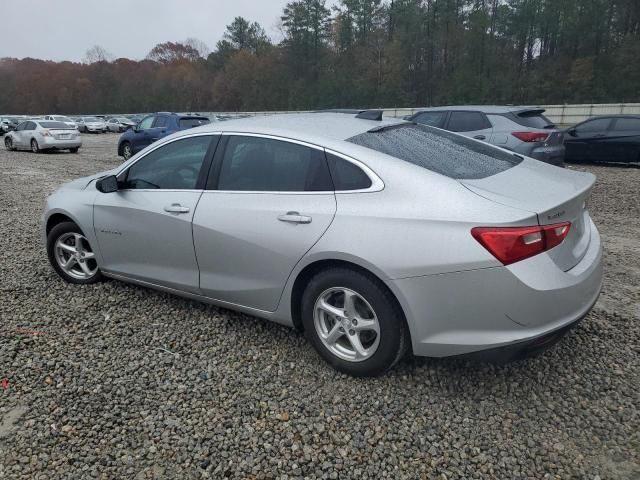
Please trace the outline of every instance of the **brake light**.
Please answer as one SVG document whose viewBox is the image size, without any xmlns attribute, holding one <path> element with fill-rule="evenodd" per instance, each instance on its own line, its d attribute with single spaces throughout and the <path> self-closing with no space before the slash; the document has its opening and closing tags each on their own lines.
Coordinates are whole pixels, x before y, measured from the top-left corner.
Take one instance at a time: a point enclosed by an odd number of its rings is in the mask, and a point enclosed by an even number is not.
<svg viewBox="0 0 640 480">
<path fill-rule="evenodd" d="M 549 133 L 539 132 L 513 132 L 510 134 L 524 142 L 542 142 L 547 140 L 549 136 Z"/>
<path fill-rule="evenodd" d="M 549 250 L 562 243 L 568 234 L 571 226 L 570 221 L 551 225 L 524 227 L 476 227 L 471 230 L 472 236 L 486 249 L 504 265 L 508 265 L 536 255 Z"/>
<path fill-rule="evenodd" d="M 42 130 L 42 135 L 47 137 L 52 136 L 52 135 L 49 130 Z"/>
</svg>

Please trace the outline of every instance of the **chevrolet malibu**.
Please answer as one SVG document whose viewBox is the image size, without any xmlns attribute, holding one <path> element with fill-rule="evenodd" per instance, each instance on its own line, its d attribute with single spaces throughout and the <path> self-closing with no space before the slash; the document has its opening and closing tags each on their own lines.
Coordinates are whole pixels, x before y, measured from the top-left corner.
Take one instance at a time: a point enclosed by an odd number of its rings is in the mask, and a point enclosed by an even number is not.
<svg viewBox="0 0 640 480">
<path fill-rule="evenodd" d="M 382 117 L 381 112 L 293 114 L 221 122 L 175 133 L 149 146 L 115 169 L 67 183 L 48 198 L 42 224 L 49 259 L 56 272 L 69 283 L 88 284 L 109 277 L 211 303 L 304 330 L 315 350 L 336 369 L 355 376 L 377 375 L 389 369 L 408 351 L 415 355 L 436 357 L 455 356 L 510 359 L 552 344 L 587 314 L 598 297 L 602 279 L 601 241 L 587 210 L 587 199 L 596 178 L 591 174 L 562 169 L 446 131 Z"/>
</svg>

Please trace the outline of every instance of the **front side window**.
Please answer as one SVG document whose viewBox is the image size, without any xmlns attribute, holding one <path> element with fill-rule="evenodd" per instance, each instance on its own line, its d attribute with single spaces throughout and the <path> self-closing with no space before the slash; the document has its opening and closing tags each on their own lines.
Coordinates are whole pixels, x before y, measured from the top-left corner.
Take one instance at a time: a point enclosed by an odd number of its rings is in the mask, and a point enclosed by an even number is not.
<svg viewBox="0 0 640 480">
<path fill-rule="evenodd" d="M 27 122 L 23 122 L 18 125 L 17 124 L 16 131 L 19 131 L 26 130 Z"/>
<path fill-rule="evenodd" d="M 454 179 L 481 179 L 507 170 L 523 161 L 521 157 L 464 137 L 430 127 L 420 125 L 400 124 L 379 130 L 366 132 L 347 139 L 349 142 L 389 155 Z"/>
<path fill-rule="evenodd" d="M 454 132 L 465 132 L 481 130 L 491 128 L 491 125 L 482 112 L 471 112 L 453 111 L 449 120 L 447 129 Z"/>
<path fill-rule="evenodd" d="M 415 117 L 415 121 L 421 124 L 436 127 L 442 127 L 443 124 L 446 117 L 446 112 L 422 112 Z"/>
<path fill-rule="evenodd" d="M 228 191 L 328 191 L 333 190 L 331 179 L 323 151 L 289 142 L 260 137 L 240 136 L 230 136 L 224 153 L 218 183 L 218 189 Z"/>
<path fill-rule="evenodd" d="M 168 117 L 164 116 L 157 116 L 156 119 L 155 123 L 153 124 L 154 128 L 163 128 L 167 126 L 168 124 Z"/>
<path fill-rule="evenodd" d="M 146 130 L 150 128 L 153 123 L 155 117 L 151 116 L 145 118 L 140 122 L 139 127 L 140 130 Z"/>
<path fill-rule="evenodd" d="M 187 138 L 171 142 L 154 150 L 142 158 L 129 168 L 123 188 L 128 189 L 195 189 L 198 177 L 209 146 L 213 137 L 208 135 Z"/>
<path fill-rule="evenodd" d="M 606 131 L 608 127 L 610 122 L 610 118 L 601 118 L 589 121 L 588 121 L 576 127 L 576 131 L 580 133 L 586 133 L 595 132 Z"/>
</svg>

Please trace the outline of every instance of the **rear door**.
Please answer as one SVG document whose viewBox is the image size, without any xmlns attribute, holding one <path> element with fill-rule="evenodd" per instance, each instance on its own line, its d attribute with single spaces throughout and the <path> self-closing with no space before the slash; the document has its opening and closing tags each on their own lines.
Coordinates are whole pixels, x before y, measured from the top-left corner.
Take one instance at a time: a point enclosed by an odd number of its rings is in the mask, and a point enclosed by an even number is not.
<svg viewBox="0 0 640 480">
<path fill-rule="evenodd" d="M 564 141 L 566 151 L 565 155 L 567 159 L 575 161 L 599 161 L 606 158 L 606 149 L 603 148 L 603 144 L 606 138 L 612 119 L 605 117 L 588 120 L 569 130 L 565 136 Z"/>
<path fill-rule="evenodd" d="M 604 153 L 606 157 L 605 161 L 626 162 L 640 162 L 640 118 L 628 117 L 619 117 L 614 119 L 614 121 L 603 145 Z"/>
<path fill-rule="evenodd" d="M 94 202 L 94 226 L 103 259 L 103 268 L 107 271 L 139 280 L 195 293 L 199 293 L 199 274 L 192 238 L 192 219 L 204 185 L 204 181 L 219 136 L 211 134 L 200 134 L 170 141 L 147 153 L 119 175 L 119 191 L 111 193 L 98 193 Z"/>
<path fill-rule="evenodd" d="M 209 183 L 198 205 L 193 221 L 193 234 L 200 272 L 200 287 L 203 294 L 215 299 L 266 311 L 275 311 L 287 279 L 297 262 L 320 238 L 333 220 L 336 209 L 336 202 L 324 152 L 315 146 L 259 135 L 223 135 Z"/>
<path fill-rule="evenodd" d="M 492 135 L 493 128 L 491 123 L 484 113 L 476 111 L 451 111 L 447 124 L 446 129 L 481 141 L 489 141 Z"/>
</svg>

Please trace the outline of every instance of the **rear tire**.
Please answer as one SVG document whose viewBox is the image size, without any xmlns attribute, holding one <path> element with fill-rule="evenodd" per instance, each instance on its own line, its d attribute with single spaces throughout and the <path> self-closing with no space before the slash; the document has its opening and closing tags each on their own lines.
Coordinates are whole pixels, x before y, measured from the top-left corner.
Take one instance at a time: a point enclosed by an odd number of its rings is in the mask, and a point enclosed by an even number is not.
<svg viewBox="0 0 640 480">
<path fill-rule="evenodd" d="M 306 336 L 319 354 L 336 370 L 357 377 L 377 376 L 392 368 L 405 354 L 409 346 L 409 335 L 404 316 L 395 298 L 382 282 L 373 276 L 352 269 L 340 267 L 321 271 L 311 279 L 302 296 L 302 320 Z"/>
<path fill-rule="evenodd" d="M 49 260 L 56 273 L 67 282 L 75 284 L 91 284 L 100 281 L 103 277 L 98 267 L 94 251 L 79 227 L 74 222 L 64 222 L 55 226 L 47 236 L 47 252 Z"/>
<path fill-rule="evenodd" d="M 36 140 L 34 139 L 32 139 L 30 145 L 31 143 L 31 151 L 36 154 L 41 152 L 41 151 Z"/>
</svg>

